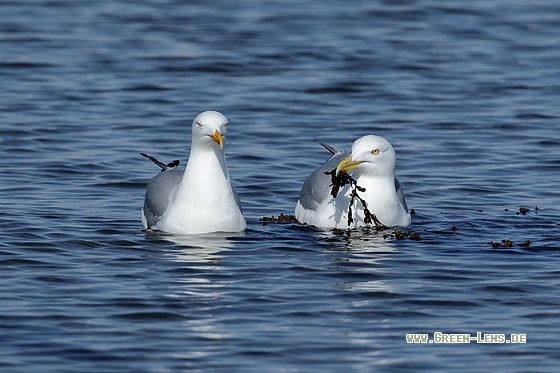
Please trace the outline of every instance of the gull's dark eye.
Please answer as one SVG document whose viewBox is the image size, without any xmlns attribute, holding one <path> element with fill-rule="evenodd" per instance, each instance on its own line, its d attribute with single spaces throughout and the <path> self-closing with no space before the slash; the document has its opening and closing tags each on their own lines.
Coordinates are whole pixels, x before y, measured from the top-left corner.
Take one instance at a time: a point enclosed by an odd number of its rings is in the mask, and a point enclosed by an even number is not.
<svg viewBox="0 0 560 373">
<path fill-rule="evenodd" d="M 197 124 L 198 128 L 202 128 L 203 126 L 203 124 L 201 122 L 197 121 Z"/>
<path fill-rule="evenodd" d="M 379 149 L 373 149 L 375 150 L 371 151 L 371 154 L 376 155 L 377 155 L 381 152 L 380 151 Z"/>
<path fill-rule="evenodd" d="M 228 126 L 228 122 L 227 121 L 224 125 L 224 127 L 227 127 Z"/>
</svg>

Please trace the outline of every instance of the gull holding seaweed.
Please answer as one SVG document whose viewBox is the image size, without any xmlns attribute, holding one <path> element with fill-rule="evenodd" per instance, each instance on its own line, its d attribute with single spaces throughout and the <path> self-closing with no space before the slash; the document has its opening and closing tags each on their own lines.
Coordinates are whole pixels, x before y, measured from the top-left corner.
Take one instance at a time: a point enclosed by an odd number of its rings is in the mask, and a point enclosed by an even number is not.
<svg viewBox="0 0 560 373">
<path fill-rule="evenodd" d="M 310 175 L 303 184 L 295 210 L 297 221 L 323 228 L 336 228 L 368 226 L 374 224 L 378 227 L 408 227 L 411 220 L 401 184 L 395 177 L 396 154 L 392 146 L 384 137 L 368 135 L 358 139 L 353 143 L 351 152 L 335 150 L 331 147 L 322 144 L 332 153 L 332 157 Z"/>
<path fill-rule="evenodd" d="M 188 163 L 184 171 L 178 170 L 179 160 L 166 164 L 152 157 L 142 153 L 161 168 L 161 172 L 150 180 L 147 187 L 142 215 L 143 228 L 181 234 L 198 234 L 216 232 L 241 232 L 247 227 L 243 217 L 239 199 L 230 182 L 224 151 L 228 122 L 225 116 L 215 111 L 207 111 L 198 115 L 193 121 L 191 147 Z"/>
</svg>

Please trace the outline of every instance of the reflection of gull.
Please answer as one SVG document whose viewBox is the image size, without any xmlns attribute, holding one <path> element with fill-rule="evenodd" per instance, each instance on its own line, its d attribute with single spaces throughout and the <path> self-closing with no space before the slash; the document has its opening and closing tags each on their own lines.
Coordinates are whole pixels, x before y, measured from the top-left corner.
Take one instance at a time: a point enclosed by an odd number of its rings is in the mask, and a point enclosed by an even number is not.
<svg viewBox="0 0 560 373">
<path fill-rule="evenodd" d="M 226 117 L 216 111 L 206 111 L 197 116 L 192 125 L 192 144 L 188 163 L 184 172 L 177 169 L 178 161 L 167 165 L 149 157 L 162 168 L 162 172 L 152 178 L 147 187 L 142 217 L 143 227 L 172 233 L 187 234 L 196 234 L 212 232 L 239 232 L 244 230 L 246 226 L 237 195 L 230 183 L 224 150 L 228 125 Z"/>
<path fill-rule="evenodd" d="M 295 216 L 300 222 L 325 228 L 340 227 L 347 227 L 347 220 L 349 209 L 351 188 L 349 184 L 341 188 L 336 198 L 331 195 L 330 177 L 324 173 L 336 169 L 337 173 L 346 173 L 351 172 L 358 185 L 366 189 L 359 196 L 366 201 L 367 207 L 377 218 L 383 224 L 390 227 L 405 227 L 410 225 L 410 216 L 405 200 L 403 190 L 399 182 L 395 177 L 395 164 L 396 158 L 394 149 L 386 139 L 378 136 L 369 135 L 358 139 L 353 144 L 351 153 L 344 151 L 336 152 L 331 147 L 332 157 L 309 176 L 303 185 L 295 211 Z M 353 206 L 353 223 L 351 227 L 364 226 L 364 208 L 356 199 Z"/>
<path fill-rule="evenodd" d="M 333 231 L 321 230 L 314 231 L 314 235 L 322 241 L 328 242 L 330 247 L 329 251 L 335 252 L 338 251 L 350 254 L 363 254 L 368 256 L 373 255 L 374 260 L 385 258 L 398 251 L 398 248 L 393 240 L 385 235 L 384 231 L 377 231 L 372 228 L 364 228 L 366 227 L 333 233 Z"/>
<path fill-rule="evenodd" d="M 324 240 L 328 240 L 329 246 L 328 250 L 332 256 L 331 260 L 338 273 L 343 273 L 347 274 L 341 277 L 342 281 L 336 286 L 345 291 L 360 291 L 392 294 L 395 290 L 392 281 L 388 281 L 385 275 L 393 271 L 391 262 L 399 251 L 398 247 L 391 239 L 385 239 L 383 233 L 367 228 L 349 230 L 350 235 L 335 235 L 330 231 L 319 231 L 314 234 Z M 354 273 L 359 275 L 354 277 Z"/>
<path fill-rule="evenodd" d="M 162 234 L 161 238 L 168 240 L 176 244 L 181 249 L 169 253 L 174 259 L 188 262 L 197 261 L 219 261 L 221 252 L 228 251 L 233 245 L 232 237 L 240 237 L 244 233 L 233 233 L 215 232 L 210 234 L 188 235 L 166 234 Z"/>
</svg>

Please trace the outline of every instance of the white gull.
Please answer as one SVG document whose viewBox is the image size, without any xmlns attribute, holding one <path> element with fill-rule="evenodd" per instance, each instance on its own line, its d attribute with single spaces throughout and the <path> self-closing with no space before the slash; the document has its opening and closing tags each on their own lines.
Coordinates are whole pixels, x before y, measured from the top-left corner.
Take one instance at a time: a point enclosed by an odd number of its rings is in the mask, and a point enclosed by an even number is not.
<svg viewBox="0 0 560 373">
<path fill-rule="evenodd" d="M 239 199 L 231 184 L 227 167 L 224 149 L 226 141 L 228 121 L 224 115 L 215 111 L 207 111 L 197 115 L 192 124 L 192 135 L 190 155 L 184 172 L 178 169 L 178 160 L 166 165 L 146 155 L 163 170 L 150 180 L 147 187 L 142 215 L 143 228 L 179 234 L 198 234 L 216 232 L 241 232 L 247 227 L 242 213 Z"/>
<path fill-rule="evenodd" d="M 333 197 L 329 186 L 332 178 L 324 173 L 334 169 L 338 172 L 352 172 L 352 176 L 356 181 L 358 186 L 365 188 L 365 192 L 358 192 L 359 196 L 365 200 L 369 211 L 374 214 L 379 222 L 388 227 L 408 227 L 411 220 L 401 184 L 395 177 L 395 169 L 396 155 L 392 146 L 384 137 L 368 135 L 358 139 L 353 143 L 351 153 L 344 151 L 337 152 L 332 148 L 325 146 L 333 153 L 332 157 L 310 175 L 303 184 L 295 210 L 295 216 L 300 222 L 323 228 L 348 228 L 348 216 L 351 197 L 351 188 L 349 184 L 341 188 L 337 196 Z M 364 222 L 364 208 L 356 198 L 352 207 L 352 228 L 369 225 Z"/>
</svg>

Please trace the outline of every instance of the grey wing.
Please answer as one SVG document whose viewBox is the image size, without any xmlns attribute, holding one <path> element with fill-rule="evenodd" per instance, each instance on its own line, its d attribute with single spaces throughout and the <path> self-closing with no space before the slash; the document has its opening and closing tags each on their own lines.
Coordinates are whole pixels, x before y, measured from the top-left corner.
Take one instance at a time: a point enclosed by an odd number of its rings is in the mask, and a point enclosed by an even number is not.
<svg viewBox="0 0 560 373">
<path fill-rule="evenodd" d="M 404 192 L 402 186 L 398 180 L 399 179 L 395 178 L 395 187 L 398 199 L 401 205 L 404 207 L 405 211 L 409 212 L 408 211 L 407 203 L 406 202 Z"/>
<path fill-rule="evenodd" d="M 324 173 L 335 169 L 342 160 L 351 154 L 347 151 L 340 151 L 337 152 L 306 179 L 301 189 L 299 201 L 303 208 L 310 210 L 316 210 L 320 203 L 328 198 L 332 198 L 331 194 L 331 188 L 328 187 L 331 183 L 331 176 Z"/>
<path fill-rule="evenodd" d="M 149 228 L 156 224 L 161 218 L 168 207 L 170 202 L 170 196 L 181 181 L 183 174 L 183 170 L 172 169 L 163 171 L 151 179 L 147 186 L 143 211 L 147 226 Z"/>
</svg>

